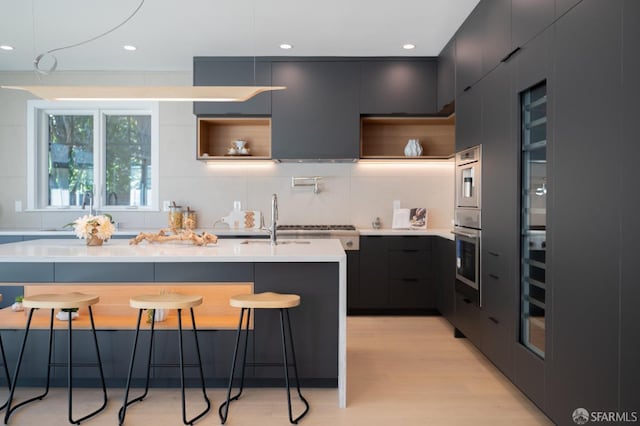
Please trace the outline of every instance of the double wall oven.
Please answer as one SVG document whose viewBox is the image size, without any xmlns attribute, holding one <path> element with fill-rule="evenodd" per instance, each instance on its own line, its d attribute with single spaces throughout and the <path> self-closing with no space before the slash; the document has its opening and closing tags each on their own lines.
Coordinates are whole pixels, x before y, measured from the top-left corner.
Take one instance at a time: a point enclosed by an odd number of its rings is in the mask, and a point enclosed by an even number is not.
<svg viewBox="0 0 640 426">
<path fill-rule="evenodd" d="M 456 282 L 455 287 L 457 292 L 472 300 L 477 306 L 482 306 L 481 289 L 480 259 L 481 253 L 481 146 L 475 146 L 456 154 L 455 193 L 454 228 L 456 255 Z"/>
</svg>

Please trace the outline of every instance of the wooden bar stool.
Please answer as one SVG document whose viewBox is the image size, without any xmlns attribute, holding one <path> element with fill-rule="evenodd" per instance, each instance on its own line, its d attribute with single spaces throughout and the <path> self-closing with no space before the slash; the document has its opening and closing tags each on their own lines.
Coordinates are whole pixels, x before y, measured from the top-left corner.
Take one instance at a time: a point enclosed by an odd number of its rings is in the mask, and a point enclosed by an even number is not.
<svg viewBox="0 0 640 426">
<path fill-rule="evenodd" d="M 177 309 L 179 337 L 178 341 L 179 349 L 179 360 L 181 387 L 183 424 L 191 425 L 206 414 L 210 410 L 211 404 L 206 392 L 196 325 L 193 308 L 202 304 L 202 296 L 169 293 L 165 294 L 142 295 L 130 298 L 130 306 L 139 310 L 133 348 L 123 404 L 119 411 L 119 426 L 124 423 L 127 407 L 135 402 L 142 401 L 148 393 L 152 354 L 155 323 L 155 315 L 151 315 L 150 341 L 147 365 L 146 385 L 143 394 L 129 401 L 129 395 L 139 334 L 143 310 L 158 309 Z M 201 380 L 202 391 L 207 408 L 188 421 L 186 415 L 184 365 L 182 322 L 181 318 L 182 310 L 189 308 L 193 328 L 197 358 L 197 365 Z"/>
<path fill-rule="evenodd" d="M 233 358 L 226 400 L 219 408 L 219 416 L 223 425 L 227 420 L 230 402 L 238 399 L 242 393 L 244 385 L 245 369 L 246 365 L 263 365 L 268 366 L 273 364 L 247 363 L 246 358 L 251 309 L 279 309 L 280 315 L 284 373 L 287 392 L 287 396 L 289 420 L 293 424 L 297 424 L 299 420 L 305 416 L 309 410 L 309 404 L 302 394 L 300 389 L 295 352 L 288 309 L 300 305 L 300 296 L 293 294 L 281 294 L 270 292 L 265 293 L 238 295 L 230 298 L 230 305 L 241 309 L 240 320 L 238 326 Z M 297 392 L 305 407 L 304 411 L 298 417 L 293 418 L 290 392 L 289 369 L 285 328 L 285 318 L 289 337 L 289 343 L 291 348 L 292 364 L 295 376 Z M 245 311 L 247 311 L 243 359 L 240 388 L 237 394 L 231 398 L 232 387 L 235 371 L 237 354 Z"/>
<path fill-rule="evenodd" d="M 73 424 L 78 424 L 102 411 L 107 406 L 107 394 L 92 310 L 92 306 L 100 300 L 98 296 L 73 292 L 64 294 L 44 294 L 24 297 L 23 306 L 30 309 L 26 325 L 25 332 L 18 359 L 8 401 L 4 421 L 6 425 L 11 415 L 17 408 L 34 401 L 43 399 L 49 392 L 51 366 L 67 366 L 68 394 L 68 421 Z M 67 364 L 52 363 L 53 330 L 54 314 L 55 309 L 75 309 L 88 307 L 88 309 L 97 359 L 97 365 L 99 369 L 103 393 L 103 403 L 101 407 L 77 420 L 73 419 L 72 412 L 73 394 L 72 375 L 73 370 L 72 331 L 73 320 L 69 319 L 67 329 L 68 333 Z M 19 403 L 12 407 L 13 398 L 28 337 L 33 315 L 37 309 L 50 309 L 49 344 L 46 386 L 44 393 L 40 395 Z"/>
<path fill-rule="evenodd" d="M 8 369 L 5 353 L 1 336 L 0 334 L 0 354 L 3 367 L 9 391 L 10 391 L 11 387 L 11 380 Z M 0 406 L 0 410 L 4 409 L 6 406 L 8 401 L 6 401 Z M 0 294 L 0 302 L 2 302 L 3 298 L 2 299 L 2 294 Z"/>
</svg>

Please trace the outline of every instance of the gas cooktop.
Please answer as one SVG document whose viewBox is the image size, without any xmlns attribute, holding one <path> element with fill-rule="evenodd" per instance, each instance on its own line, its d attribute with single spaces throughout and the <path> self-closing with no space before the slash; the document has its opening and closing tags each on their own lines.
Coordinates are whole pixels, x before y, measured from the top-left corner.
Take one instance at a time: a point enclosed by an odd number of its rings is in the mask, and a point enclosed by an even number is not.
<svg viewBox="0 0 640 426">
<path fill-rule="evenodd" d="M 277 228 L 279 230 L 291 230 L 314 231 L 354 231 L 356 230 L 355 226 L 351 225 L 278 225 Z"/>
</svg>

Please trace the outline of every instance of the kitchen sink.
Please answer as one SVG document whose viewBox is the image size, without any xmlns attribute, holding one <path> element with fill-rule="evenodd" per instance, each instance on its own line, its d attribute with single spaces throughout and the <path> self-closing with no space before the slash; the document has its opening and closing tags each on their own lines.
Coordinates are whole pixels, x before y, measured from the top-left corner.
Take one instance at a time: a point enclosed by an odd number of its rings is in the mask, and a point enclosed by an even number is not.
<svg viewBox="0 0 640 426">
<path fill-rule="evenodd" d="M 277 245 L 290 244 L 310 244 L 310 241 L 300 240 L 281 240 L 276 242 Z M 270 240 L 265 239 L 263 240 L 245 240 L 239 243 L 242 244 L 246 244 L 244 245 L 253 244 L 270 244 Z"/>
</svg>

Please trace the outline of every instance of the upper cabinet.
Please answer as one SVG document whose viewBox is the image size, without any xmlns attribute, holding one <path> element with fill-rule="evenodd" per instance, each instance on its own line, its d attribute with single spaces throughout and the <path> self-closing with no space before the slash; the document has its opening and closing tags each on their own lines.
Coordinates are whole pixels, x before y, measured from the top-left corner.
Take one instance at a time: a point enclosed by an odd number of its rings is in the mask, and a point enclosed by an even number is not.
<svg viewBox="0 0 640 426">
<path fill-rule="evenodd" d="M 438 57 L 437 70 L 437 111 L 442 111 L 444 106 L 454 101 L 455 97 L 455 38 L 452 38 L 443 49 Z"/>
<path fill-rule="evenodd" d="M 483 36 L 485 17 L 483 4 L 486 2 L 481 2 L 472 12 L 459 29 L 456 35 L 456 42 L 455 55 L 456 61 L 455 72 L 456 80 L 455 85 L 457 94 L 469 89 L 474 84 L 482 77 L 482 50 L 484 37 Z"/>
<path fill-rule="evenodd" d="M 493 69 L 508 55 L 511 50 L 511 0 L 492 0 L 482 2 L 479 7 L 483 8 L 480 19 L 483 20 L 484 30 L 483 28 L 484 39 L 482 47 L 482 74 L 485 75 Z"/>
<path fill-rule="evenodd" d="M 228 58 L 194 57 L 194 86 L 224 86 L 228 85 L 267 86 L 271 85 L 271 65 L 269 61 L 261 60 L 254 60 L 254 58 Z M 271 92 L 264 92 L 245 102 L 194 102 L 194 114 L 199 115 L 271 115 Z"/>
<path fill-rule="evenodd" d="M 360 63 L 353 61 L 273 61 L 272 66 L 272 85 L 287 86 L 286 90 L 278 91 L 272 94 L 272 158 L 287 160 L 310 159 L 356 159 L 359 155 L 359 85 Z"/>
<path fill-rule="evenodd" d="M 551 25 L 554 20 L 555 4 L 556 0 L 511 0 L 511 46 L 513 49 L 524 46 L 530 40 L 543 31 L 547 26 Z"/>
<path fill-rule="evenodd" d="M 437 63 L 435 59 L 421 59 L 417 60 L 408 59 L 404 60 L 382 60 L 362 61 L 361 66 L 360 89 L 360 114 L 405 114 L 409 115 L 432 114 L 436 112 L 436 97 Z"/>
</svg>

